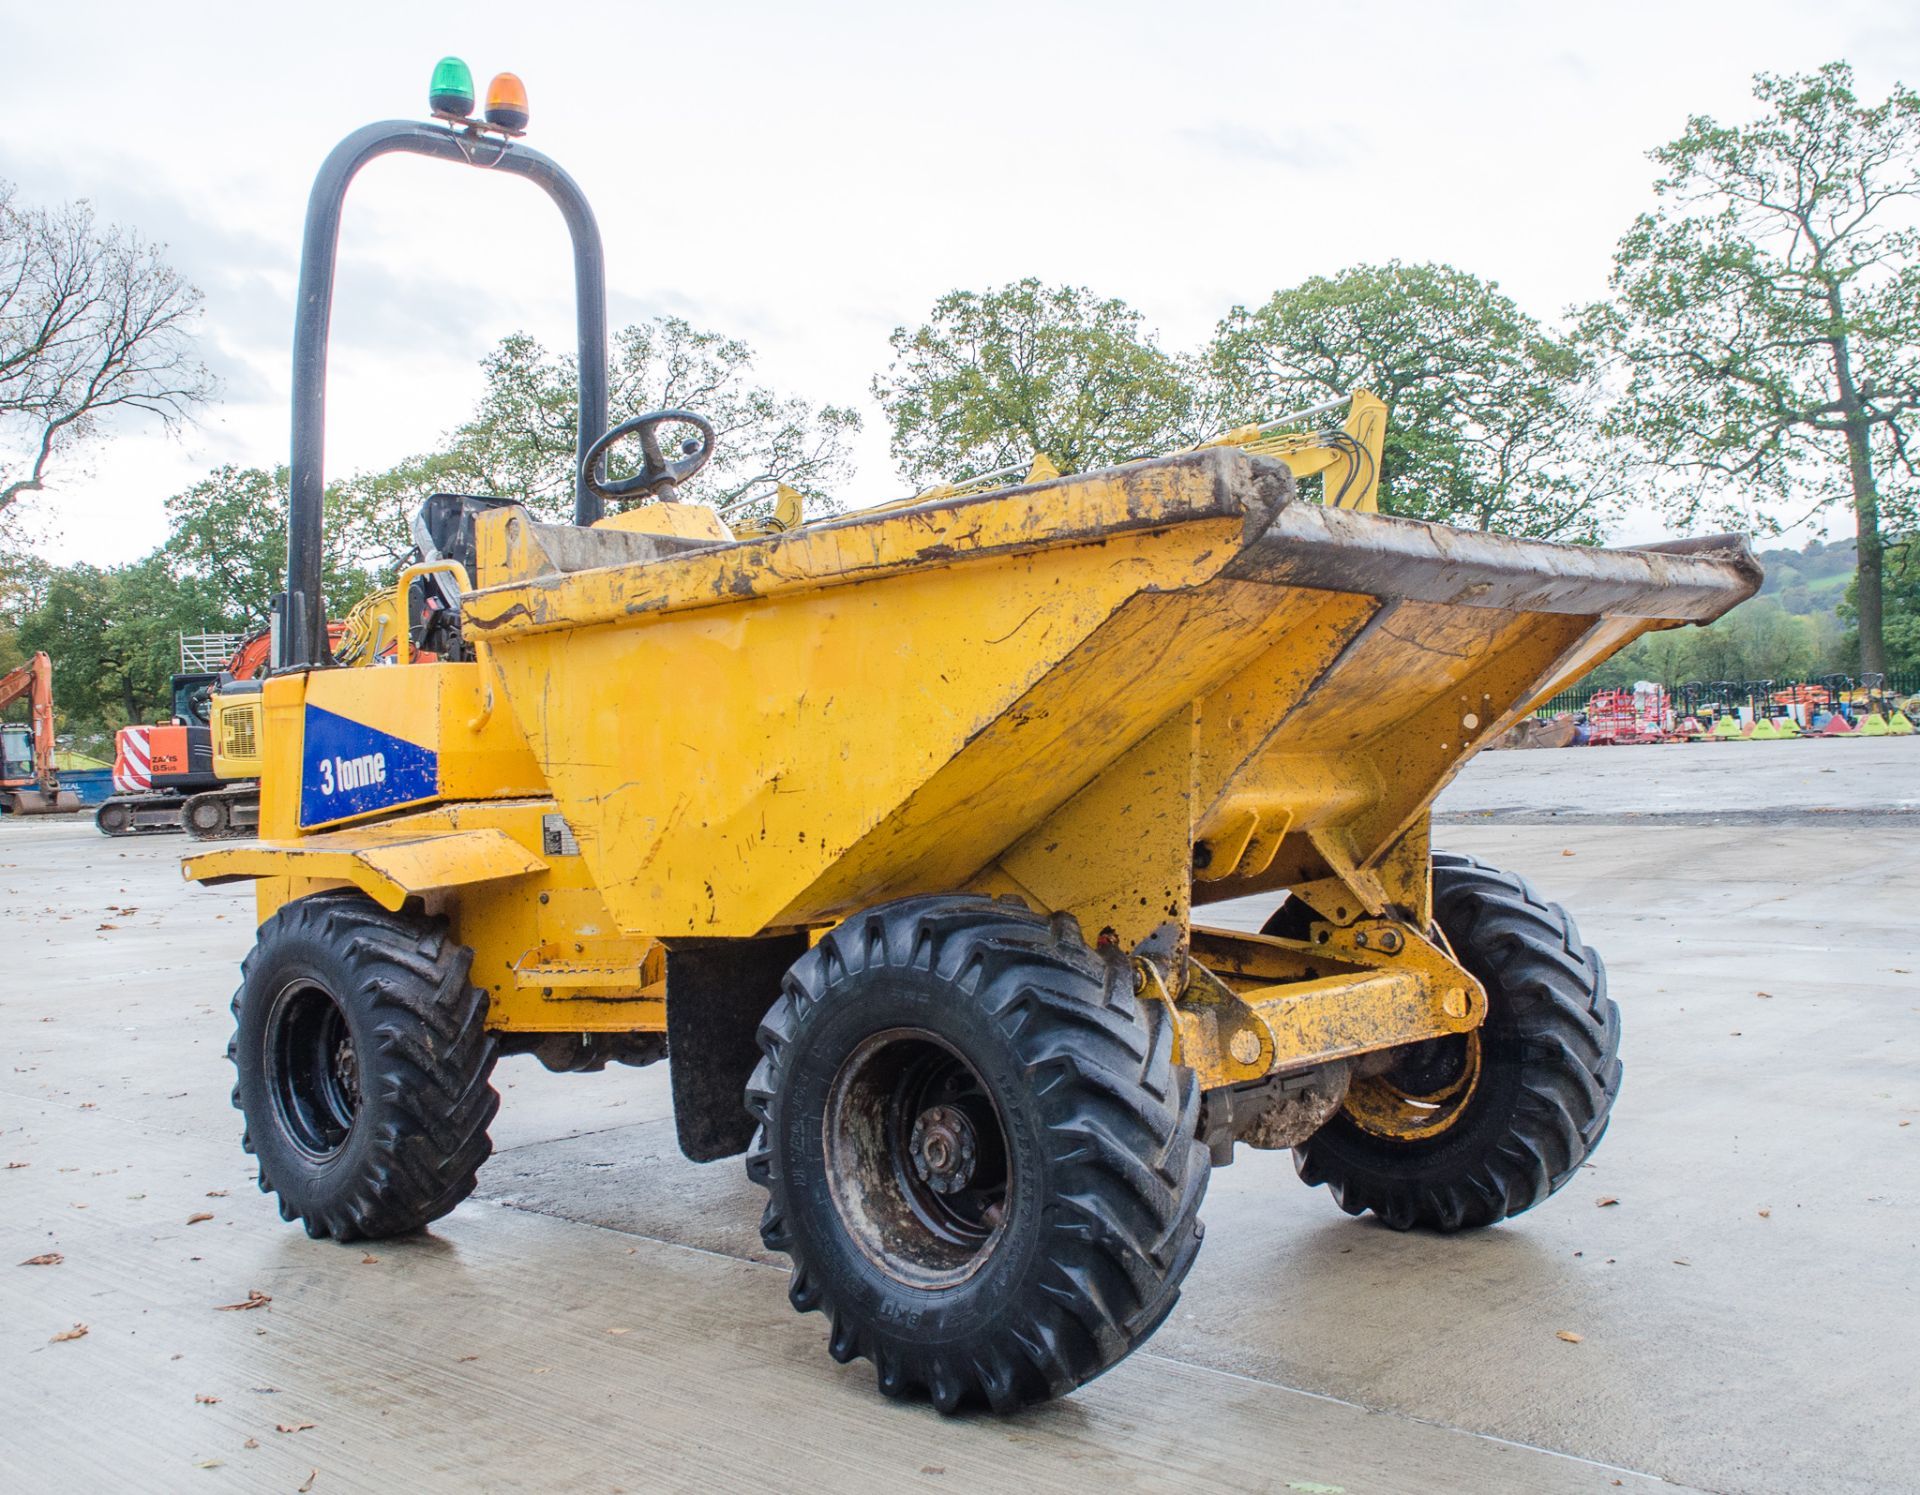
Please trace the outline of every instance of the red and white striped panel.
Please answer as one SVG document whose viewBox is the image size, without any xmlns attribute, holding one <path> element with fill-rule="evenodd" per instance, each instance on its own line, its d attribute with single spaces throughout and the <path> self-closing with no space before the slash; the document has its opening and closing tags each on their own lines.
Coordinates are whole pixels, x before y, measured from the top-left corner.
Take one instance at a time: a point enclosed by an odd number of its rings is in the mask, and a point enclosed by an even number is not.
<svg viewBox="0 0 1920 1495">
<path fill-rule="evenodd" d="M 116 733 L 116 753 L 113 771 L 113 781 L 116 789 L 123 793 L 142 793 L 152 790 L 150 728 L 143 726 L 131 726 Z"/>
</svg>

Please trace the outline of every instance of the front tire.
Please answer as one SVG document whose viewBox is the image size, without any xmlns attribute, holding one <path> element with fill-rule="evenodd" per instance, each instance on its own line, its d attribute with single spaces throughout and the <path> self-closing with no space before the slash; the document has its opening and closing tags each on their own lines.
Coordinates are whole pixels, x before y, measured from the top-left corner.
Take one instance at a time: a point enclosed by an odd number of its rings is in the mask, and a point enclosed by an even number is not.
<svg viewBox="0 0 1920 1495">
<path fill-rule="evenodd" d="M 232 1101 L 246 1119 L 242 1145 L 258 1159 L 260 1190 L 277 1194 L 282 1218 L 301 1221 L 310 1235 L 343 1241 L 404 1235 L 446 1214 L 470 1193 L 491 1147 L 487 1130 L 499 1103 L 490 1081 L 497 1045 L 485 1027 L 487 995 L 468 980 L 472 952 L 447 938 L 445 920 L 388 912 L 359 894 L 326 893 L 290 902 L 262 925 L 233 1004 L 237 1030 L 228 1051 L 238 1073 Z"/>
<path fill-rule="evenodd" d="M 1149 1336 L 1170 1311 L 1198 1248 L 1209 1155 L 1195 1137 L 1199 1096 L 1193 1073 L 1171 1062 L 1171 1030 L 1135 998 L 1130 968 L 1087 947 L 1072 924 L 976 896 L 903 899 L 849 919 L 794 964 L 758 1035 L 764 1056 L 748 1085 L 748 1107 L 760 1124 L 747 1158 L 749 1176 L 769 1190 L 761 1237 L 793 1261 L 790 1298 L 797 1310 L 828 1315 L 833 1358 L 871 1360 L 884 1395 L 927 1394 L 942 1413 L 981 1402 L 1003 1411 L 1064 1394 L 1111 1367 Z"/>
<path fill-rule="evenodd" d="M 1326 1185 L 1342 1209 L 1354 1216 L 1370 1210 L 1395 1230 L 1423 1227 L 1445 1232 L 1490 1225 L 1538 1204 L 1565 1184 L 1601 1141 L 1621 1082 L 1619 1007 L 1608 996 L 1604 965 L 1563 908 L 1542 898 L 1526 880 L 1462 855 L 1435 852 L 1433 859 L 1434 918 L 1462 964 L 1487 988 L 1487 1018 L 1476 1032 L 1411 1046 L 1386 1073 L 1357 1081 L 1341 1111 L 1294 1152 L 1297 1171 L 1308 1185 Z M 1278 911 L 1267 932 L 1289 935 L 1311 918 L 1292 900 Z"/>
</svg>

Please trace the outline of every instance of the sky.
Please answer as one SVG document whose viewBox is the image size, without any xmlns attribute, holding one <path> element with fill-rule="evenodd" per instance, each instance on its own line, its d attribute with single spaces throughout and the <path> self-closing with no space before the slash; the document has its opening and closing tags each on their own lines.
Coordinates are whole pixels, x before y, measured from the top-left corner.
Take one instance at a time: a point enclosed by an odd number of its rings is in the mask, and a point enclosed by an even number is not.
<svg viewBox="0 0 1920 1495">
<path fill-rule="evenodd" d="M 848 501 L 870 503 L 902 493 L 870 386 L 895 326 L 919 321 L 941 293 L 1035 276 L 1126 299 L 1172 348 L 1199 345 L 1231 306 L 1361 261 L 1445 261 L 1491 279 L 1544 320 L 1603 294 L 1614 240 L 1651 201 L 1648 149 L 1679 134 L 1690 112 L 1747 118 L 1752 75 L 1851 60 L 1865 97 L 1920 80 L 1920 6 L 1898 0 L 1526 4 L 1066 3 L 566 3 L 123 4 L 0 0 L 0 171 L 29 203 L 89 198 L 101 215 L 158 240 L 205 296 L 201 348 L 222 384 L 218 401 L 177 437 L 128 426 L 67 469 L 31 513 L 45 554 L 104 565 L 135 559 L 165 538 L 164 499 L 222 463 L 269 466 L 286 461 L 292 309 L 305 197 L 322 157 L 343 134 L 373 119 L 426 117 L 426 80 L 441 54 L 465 57 L 479 81 L 510 68 L 528 85 L 533 143 L 571 171 L 593 202 L 607 246 L 612 326 L 667 313 L 750 342 L 764 383 L 865 414 Z M 481 355 L 512 330 L 572 347 L 569 241 L 537 189 L 398 156 L 369 166 L 349 194 L 334 308 L 327 472 L 382 468 L 431 446 L 475 404 Z M 1613 538 L 1651 540 L 1664 526 L 1637 507 Z"/>
</svg>

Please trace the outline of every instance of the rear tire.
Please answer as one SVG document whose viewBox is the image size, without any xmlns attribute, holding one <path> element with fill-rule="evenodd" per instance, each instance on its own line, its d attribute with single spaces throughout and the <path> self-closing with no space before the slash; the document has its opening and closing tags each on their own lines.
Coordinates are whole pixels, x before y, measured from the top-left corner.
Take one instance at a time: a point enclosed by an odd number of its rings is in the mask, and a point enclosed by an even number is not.
<svg viewBox="0 0 1920 1495">
<path fill-rule="evenodd" d="M 1602 1140 L 1621 1081 L 1619 1009 L 1608 995 L 1604 966 L 1563 908 L 1542 898 L 1527 881 L 1466 856 L 1436 852 L 1432 858 L 1435 919 L 1462 964 L 1487 988 L 1488 1016 L 1477 1033 L 1412 1046 L 1377 1084 L 1415 1096 L 1468 1090 L 1450 1121 L 1426 1135 L 1381 1135 L 1381 1106 L 1363 1107 L 1358 1085 L 1340 1112 L 1294 1152 L 1297 1171 L 1308 1185 L 1326 1185 L 1347 1214 L 1371 1210 L 1393 1229 L 1424 1227 L 1444 1232 L 1486 1226 L 1535 1206 L 1565 1184 Z M 1306 907 L 1291 900 L 1276 913 L 1268 932 L 1295 937 Z M 1422 1115 L 1417 1099 L 1405 1114 Z"/>
<path fill-rule="evenodd" d="M 764 1056 L 747 1087 L 748 1108 L 760 1123 L 747 1157 L 748 1175 L 770 1191 L 761 1226 L 765 1245 L 793 1259 L 789 1296 L 797 1310 L 828 1315 L 834 1359 L 868 1358 L 887 1397 L 927 1394 L 942 1413 L 981 1402 L 1003 1412 L 1063 1394 L 1109 1369 L 1149 1336 L 1170 1311 L 1198 1248 L 1209 1155 L 1195 1137 L 1199 1097 L 1193 1072 L 1171 1062 L 1171 1030 L 1135 998 L 1130 968 L 1087 947 L 1074 926 L 978 896 L 903 899 L 849 919 L 794 964 L 758 1035 Z"/>
<path fill-rule="evenodd" d="M 238 1073 L 232 1101 L 246 1119 L 242 1145 L 258 1159 L 260 1190 L 278 1194 L 282 1218 L 301 1221 L 310 1235 L 346 1241 L 411 1233 L 449 1212 L 470 1193 L 491 1147 L 487 1130 L 499 1104 L 490 1082 L 496 1040 L 485 1030 L 487 995 L 468 980 L 472 952 L 447 938 L 445 920 L 388 912 L 359 894 L 325 893 L 287 904 L 262 926 L 233 1003 L 237 1029 L 228 1051 Z"/>
</svg>

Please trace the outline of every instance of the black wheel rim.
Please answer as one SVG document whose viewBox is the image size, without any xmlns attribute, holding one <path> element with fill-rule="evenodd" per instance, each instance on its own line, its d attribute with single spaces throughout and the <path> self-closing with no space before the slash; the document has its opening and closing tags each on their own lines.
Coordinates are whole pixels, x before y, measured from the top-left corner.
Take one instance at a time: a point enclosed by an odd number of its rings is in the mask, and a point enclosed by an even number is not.
<svg viewBox="0 0 1920 1495">
<path fill-rule="evenodd" d="M 276 999 L 265 1036 L 268 1087 L 280 1129 L 299 1151 L 322 1162 L 339 1154 L 348 1140 L 360 1102 L 358 1058 L 344 1013 L 331 994 L 316 984 L 298 981 L 284 988 Z"/>
<path fill-rule="evenodd" d="M 890 1029 L 865 1039 L 840 1069 L 829 1093 L 824 1131 L 829 1188 L 840 1222 L 860 1252 L 879 1269 L 906 1285 L 927 1288 L 953 1287 L 976 1274 L 1000 1243 L 1012 1203 L 1013 1178 L 1005 1130 L 993 1097 L 972 1065 L 945 1040 L 919 1029 Z"/>
</svg>

